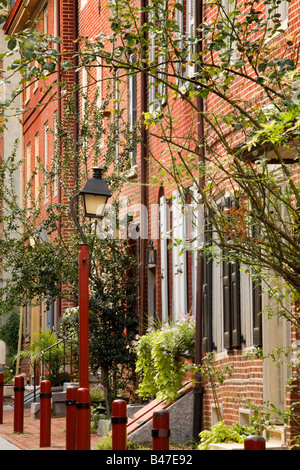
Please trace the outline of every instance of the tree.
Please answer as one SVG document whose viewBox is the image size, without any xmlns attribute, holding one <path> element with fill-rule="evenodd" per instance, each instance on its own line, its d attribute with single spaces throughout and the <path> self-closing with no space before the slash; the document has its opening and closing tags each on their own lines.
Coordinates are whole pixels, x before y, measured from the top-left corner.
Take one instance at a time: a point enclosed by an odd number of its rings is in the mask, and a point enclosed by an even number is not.
<svg viewBox="0 0 300 470">
<path fill-rule="evenodd" d="M 232 0 L 226 8 L 220 0 L 203 3 L 203 11 L 194 16 L 196 27 L 191 31 L 183 30 L 181 20 L 184 8 L 182 2 L 157 0 L 148 4 L 134 5 L 126 0 L 122 0 L 109 11 L 111 34 L 99 34 L 96 39 L 81 38 L 81 46 L 76 54 L 81 68 L 89 69 L 95 66 L 95 60 L 100 57 L 105 67 L 119 71 L 119 81 L 126 80 L 131 74 L 144 74 L 148 76 L 153 98 L 150 109 L 141 119 L 151 136 L 165 142 L 165 150 L 157 161 L 158 181 L 175 181 L 182 190 L 186 181 L 195 184 L 199 198 L 214 226 L 214 240 L 229 257 L 238 255 L 241 261 L 252 269 L 254 276 L 263 276 L 265 282 L 271 285 L 274 278 L 283 278 L 285 288 L 297 299 L 299 288 L 298 226 L 299 184 L 297 179 L 298 157 L 298 45 L 298 32 L 294 30 L 287 34 L 281 26 L 282 8 L 291 3 L 279 0 L 269 0 L 239 3 Z M 23 82 L 45 77 L 45 72 L 52 74 L 56 66 L 66 71 L 74 66 L 71 60 L 65 62 L 53 45 L 60 39 L 38 33 L 32 27 L 8 39 L 9 51 L 19 46 L 22 56 L 12 65 L 12 70 L 23 72 Z M 188 133 L 182 134 L 179 122 L 174 121 L 174 112 L 180 101 L 195 122 Z M 225 190 L 229 197 L 237 202 L 234 206 L 226 206 Z M 290 320 L 297 324 L 299 315 L 286 312 Z M 245 98 L 243 90 L 252 87 L 251 96 Z M 214 98 L 218 98 L 218 106 L 214 106 Z"/>
<path fill-rule="evenodd" d="M 104 116 L 103 110 L 111 100 L 111 85 L 108 83 L 108 91 L 102 109 L 97 106 L 97 93 L 93 99 L 84 94 L 85 112 L 81 119 L 76 113 L 72 93 L 65 109 L 63 121 L 56 131 L 49 129 L 56 141 L 54 155 L 50 172 L 39 159 L 25 188 L 22 206 L 11 182 L 15 172 L 22 163 L 15 161 L 15 154 L 1 164 L 1 187 L 3 211 L 0 220 L 3 228 L 0 239 L 0 246 L 3 274 L 1 289 L 1 314 L 7 314 L 15 307 L 38 304 L 43 301 L 50 304 L 58 298 L 63 298 L 74 304 L 78 305 L 78 245 L 81 237 L 74 229 L 70 211 L 69 202 L 76 188 L 81 188 L 88 177 L 88 162 L 98 163 L 100 143 L 103 137 L 104 119 L 109 133 L 109 150 L 105 153 L 104 171 L 110 169 L 115 156 L 115 125 L 113 112 Z M 107 395 L 107 409 L 109 414 L 112 400 L 130 381 L 129 375 L 134 355 L 127 348 L 137 331 L 138 320 L 135 305 L 137 293 L 137 278 L 134 272 L 137 261 L 131 250 L 129 240 L 119 238 L 116 233 L 130 222 L 127 212 L 122 221 L 119 215 L 119 204 L 118 195 L 122 188 L 123 180 L 120 176 L 120 168 L 127 168 L 130 157 L 130 148 L 126 147 L 118 156 L 118 167 L 108 173 L 109 185 L 115 199 L 104 222 L 96 222 L 83 218 L 83 207 L 78 205 L 77 212 L 86 235 L 90 253 L 90 297 L 91 369 L 96 372 L 100 367 Z M 59 174 L 63 196 L 61 204 L 54 202 L 55 181 Z M 128 130 L 121 111 L 118 115 L 119 135 L 125 135 Z M 36 173 L 42 174 L 44 178 L 37 195 L 33 189 Z M 76 143 L 73 138 L 73 121 L 78 121 L 79 138 Z M 48 204 L 44 213 L 44 195 L 46 186 L 48 193 Z M 78 174 L 70 173 L 70 167 L 74 164 L 78 167 Z M 121 381 L 120 374 L 125 367 L 128 376 Z"/>
<path fill-rule="evenodd" d="M 148 76 L 152 100 L 150 110 L 140 120 L 152 137 L 165 144 L 165 149 L 159 157 L 151 155 L 157 166 L 157 172 L 152 171 L 159 183 L 175 182 L 183 193 L 193 185 L 209 222 L 205 244 L 200 238 L 198 248 L 200 255 L 224 257 L 232 262 L 237 258 L 250 269 L 254 278 L 260 278 L 282 305 L 279 315 L 283 315 L 298 328 L 300 312 L 287 308 L 284 301 L 287 294 L 295 301 L 299 301 L 299 201 L 299 89 L 299 48 L 298 31 L 294 29 L 286 32 L 281 25 L 283 7 L 291 3 L 279 0 L 255 0 L 251 2 L 229 2 L 228 8 L 219 0 L 203 3 L 203 12 L 197 11 L 194 30 L 186 31 L 182 27 L 183 2 L 156 0 L 138 5 L 122 0 L 114 4 L 110 14 L 111 34 L 101 34 L 94 40 L 83 38 L 78 54 L 80 66 L 89 69 L 99 56 L 107 66 L 119 71 L 119 80 L 136 73 Z M 52 38 L 47 37 L 47 46 L 32 40 L 31 47 L 27 47 L 26 36 L 35 33 L 27 31 L 9 39 L 11 50 L 18 44 L 22 45 L 23 54 L 15 66 L 16 70 L 26 70 L 26 81 L 59 63 L 51 47 Z M 194 123 L 188 131 L 182 132 L 181 122 L 174 120 L 175 109 L 182 104 Z M 70 61 L 60 63 L 65 70 L 73 66 Z M 34 70 L 31 65 L 36 59 L 40 60 L 38 70 Z M 47 57 L 43 53 L 43 48 L 47 47 Z M 250 90 L 250 95 L 245 94 L 244 90 Z"/>
</svg>

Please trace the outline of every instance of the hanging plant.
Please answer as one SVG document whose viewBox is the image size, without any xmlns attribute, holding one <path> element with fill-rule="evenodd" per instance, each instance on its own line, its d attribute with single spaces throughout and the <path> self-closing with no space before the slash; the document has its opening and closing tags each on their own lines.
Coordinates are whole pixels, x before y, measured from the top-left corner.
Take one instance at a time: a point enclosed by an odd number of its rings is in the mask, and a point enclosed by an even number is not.
<svg viewBox="0 0 300 470">
<path fill-rule="evenodd" d="M 193 316 L 189 315 L 182 317 L 178 322 L 164 325 L 160 328 L 154 329 L 149 329 L 147 333 L 137 339 L 136 346 L 137 361 L 136 364 L 136 372 L 141 373 L 141 381 L 137 391 L 138 395 L 144 398 L 151 396 L 155 396 L 160 399 L 170 402 L 177 398 L 178 394 L 178 390 L 182 387 L 183 380 L 189 370 L 193 370 L 195 366 L 190 361 L 194 359 L 195 347 L 195 320 Z"/>
</svg>

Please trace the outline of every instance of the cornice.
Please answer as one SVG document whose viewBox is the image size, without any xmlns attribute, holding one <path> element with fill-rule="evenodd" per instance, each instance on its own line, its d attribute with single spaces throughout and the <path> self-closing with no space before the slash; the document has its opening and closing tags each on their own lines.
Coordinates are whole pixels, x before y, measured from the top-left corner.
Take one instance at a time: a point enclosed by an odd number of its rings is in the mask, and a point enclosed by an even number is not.
<svg viewBox="0 0 300 470">
<path fill-rule="evenodd" d="M 11 35 L 19 32 L 29 26 L 31 21 L 37 18 L 39 13 L 43 7 L 47 3 L 46 1 L 32 0 L 17 0 L 8 17 L 6 21 L 3 26 L 4 33 Z"/>
</svg>

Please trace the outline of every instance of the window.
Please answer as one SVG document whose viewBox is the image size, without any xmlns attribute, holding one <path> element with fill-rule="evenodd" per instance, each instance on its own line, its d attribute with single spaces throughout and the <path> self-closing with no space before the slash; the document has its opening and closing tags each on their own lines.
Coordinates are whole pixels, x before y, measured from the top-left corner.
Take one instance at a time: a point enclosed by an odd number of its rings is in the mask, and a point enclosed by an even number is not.
<svg viewBox="0 0 300 470">
<path fill-rule="evenodd" d="M 203 349 L 205 353 L 215 349 L 220 352 L 224 349 L 230 350 L 236 348 L 253 346 L 262 347 L 262 292 L 260 280 L 253 280 L 248 268 L 236 260 L 227 260 L 223 254 L 221 263 L 220 249 L 214 242 L 217 236 L 207 217 L 205 223 L 205 243 L 213 246 L 213 260 L 208 257 L 203 259 Z M 227 205 L 234 206 L 235 202 L 228 197 Z"/>
<path fill-rule="evenodd" d="M 115 161 L 116 165 L 118 164 L 119 156 L 119 122 L 120 118 L 119 114 L 120 110 L 120 92 L 119 88 L 120 84 L 118 77 L 118 72 L 116 71 L 115 73 L 113 87 L 114 85 L 114 121 L 113 125 L 114 129 L 114 134 L 115 156 Z"/>
<path fill-rule="evenodd" d="M 196 52 L 195 49 L 196 42 L 195 39 L 196 30 L 195 32 L 195 0 L 186 0 L 186 36 L 188 44 L 188 57 L 186 67 L 186 72 L 187 76 L 192 77 L 195 72 L 195 67 L 193 54 Z"/>
<path fill-rule="evenodd" d="M 44 10 L 43 15 L 43 32 L 44 34 L 48 34 L 48 8 L 47 6 Z"/>
<path fill-rule="evenodd" d="M 102 63 L 101 59 L 98 59 L 96 65 L 96 70 L 97 90 L 97 105 L 100 110 L 102 106 L 102 82 L 103 78 L 102 67 Z"/>
<path fill-rule="evenodd" d="M 150 16 L 150 21 L 154 24 L 153 30 L 150 35 L 150 49 L 149 56 L 150 62 L 154 67 L 153 75 L 150 75 L 149 82 L 149 95 L 150 109 L 153 110 L 159 109 L 162 104 L 164 104 L 165 99 L 164 98 L 166 91 L 166 86 L 164 82 L 166 80 L 167 60 L 165 53 L 159 51 L 159 48 L 164 47 L 164 36 L 166 16 L 167 9 L 162 9 L 161 4 L 156 11 L 152 10 Z"/>
<path fill-rule="evenodd" d="M 87 80 L 87 72 L 86 68 L 83 68 L 82 71 L 81 81 L 82 93 L 82 114 L 83 116 L 85 112 L 85 108 L 87 104 L 88 85 Z"/>
<path fill-rule="evenodd" d="M 34 145 L 34 155 L 35 175 L 35 182 L 34 186 L 35 196 L 35 200 L 37 200 L 39 192 L 39 176 L 38 178 L 39 173 L 38 169 L 39 165 L 38 163 L 39 151 L 39 135 L 38 132 L 35 136 Z"/>
<path fill-rule="evenodd" d="M 48 121 L 44 126 L 44 172 L 45 182 L 44 180 L 45 188 L 45 198 L 49 197 L 48 196 L 48 184 L 47 177 L 48 179 L 49 161 L 49 136 Z"/>
<path fill-rule="evenodd" d="M 26 181 L 27 185 L 29 184 L 31 176 L 31 143 L 29 143 L 26 148 Z"/>
<path fill-rule="evenodd" d="M 176 11 L 176 16 L 177 24 L 179 31 L 178 33 L 177 48 L 184 52 L 184 59 L 179 62 L 176 66 L 177 80 L 180 91 L 184 93 L 188 86 L 188 82 L 184 80 L 184 76 L 190 78 L 194 76 L 196 68 L 195 69 L 194 54 L 196 51 L 196 42 L 195 37 L 196 33 L 195 20 L 195 0 L 179 0 L 178 2 L 182 7 Z"/>
<path fill-rule="evenodd" d="M 54 150 L 52 159 L 52 163 L 53 179 L 54 179 L 53 184 L 53 189 L 54 195 L 57 195 L 58 191 L 58 162 L 57 157 L 54 157 L 54 155 L 57 155 L 58 138 L 57 127 L 58 118 L 57 117 L 57 111 L 55 111 L 54 114 L 54 121 L 53 138 Z"/>
<path fill-rule="evenodd" d="M 136 166 L 137 160 L 137 155 L 136 134 L 137 112 L 137 74 L 131 74 L 129 78 L 129 125 L 132 136 L 131 138 L 133 147 L 131 153 L 131 166 Z"/>
<path fill-rule="evenodd" d="M 221 16 L 223 16 L 225 22 L 227 27 L 226 26 L 227 31 L 228 29 L 232 30 L 232 22 L 235 21 L 235 13 L 233 16 L 233 13 L 236 9 L 237 0 L 222 0 L 222 4 L 223 8 L 221 11 Z M 230 59 L 234 60 L 237 59 L 237 47 L 236 42 L 229 38 L 226 40 L 227 44 L 227 49 L 231 49 L 230 55 Z"/>
<path fill-rule="evenodd" d="M 284 0 L 281 0 L 280 4 L 276 7 L 276 5 L 272 6 L 268 5 L 266 5 L 266 14 L 268 19 L 269 17 L 269 25 L 272 29 L 273 28 L 275 24 L 275 20 L 280 20 L 280 23 L 277 25 L 282 29 L 286 29 L 288 25 L 288 1 Z"/>
</svg>

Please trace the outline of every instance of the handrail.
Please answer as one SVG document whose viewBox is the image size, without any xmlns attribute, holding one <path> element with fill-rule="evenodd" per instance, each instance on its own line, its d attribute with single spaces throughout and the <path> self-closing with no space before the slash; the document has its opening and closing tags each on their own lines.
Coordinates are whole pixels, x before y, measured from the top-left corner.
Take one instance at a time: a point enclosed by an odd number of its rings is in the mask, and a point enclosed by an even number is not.
<svg viewBox="0 0 300 470">
<path fill-rule="evenodd" d="M 45 370 L 45 353 L 50 352 L 50 356 L 49 361 L 47 361 L 49 369 L 51 370 L 51 350 L 56 347 L 57 348 L 60 344 L 64 343 L 64 352 L 65 354 L 66 349 L 66 345 L 69 339 L 76 335 L 76 332 L 73 332 L 57 341 L 56 343 L 50 346 L 44 350 L 40 353 L 38 361 L 41 362 L 42 367 L 41 370 L 41 376 L 44 376 Z M 34 388 L 33 393 L 34 397 L 34 401 L 36 401 L 37 381 L 37 359 L 35 359 L 34 364 Z M 71 342 L 70 362 L 68 364 L 71 371 L 74 364 L 72 359 L 73 355 L 73 343 Z M 63 371 L 65 374 L 67 364 L 65 355 L 64 355 L 63 366 Z"/>
</svg>

